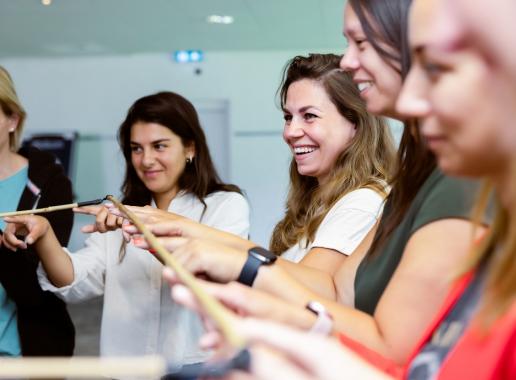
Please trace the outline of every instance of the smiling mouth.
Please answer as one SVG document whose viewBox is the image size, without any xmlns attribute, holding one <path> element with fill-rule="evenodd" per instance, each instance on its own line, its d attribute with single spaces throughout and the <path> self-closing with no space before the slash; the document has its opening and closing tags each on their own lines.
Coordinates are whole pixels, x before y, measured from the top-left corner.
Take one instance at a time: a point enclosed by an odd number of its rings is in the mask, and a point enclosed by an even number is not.
<svg viewBox="0 0 516 380">
<path fill-rule="evenodd" d="M 293 150 L 294 154 L 298 156 L 308 154 L 313 152 L 318 148 L 314 147 L 310 147 L 307 146 L 303 147 L 294 147 Z"/>
<path fill-rule="evenodd" d="M 372 82 L 360 82 L 362 83 L 358 83 L 357 86 L 359 90 L 361 93 L 367 90 L 373 86 Z"/>
</svg>

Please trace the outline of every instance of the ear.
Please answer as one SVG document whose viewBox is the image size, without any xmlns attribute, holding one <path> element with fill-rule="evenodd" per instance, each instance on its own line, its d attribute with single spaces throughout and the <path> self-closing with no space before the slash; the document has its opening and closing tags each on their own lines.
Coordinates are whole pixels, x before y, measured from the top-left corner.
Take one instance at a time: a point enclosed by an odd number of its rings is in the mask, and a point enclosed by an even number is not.
<svg viewBox="0 0 516 380">
<path fill-rule="evenodd" d="M 14 132 L 18 126 L 20 118 L 19 119 L 19 115 L 15 114 L 13 114 L 7 118 L 8 122 L 8 128 L 9 132 Z"/>
<path fill-rule="evenodd" d="M 189 141 L 185 146 L 185 151 L 186 157 L 190 158 L 194 158 L 196 154 L 195 145 L 194 141 Z"/>
</svg>

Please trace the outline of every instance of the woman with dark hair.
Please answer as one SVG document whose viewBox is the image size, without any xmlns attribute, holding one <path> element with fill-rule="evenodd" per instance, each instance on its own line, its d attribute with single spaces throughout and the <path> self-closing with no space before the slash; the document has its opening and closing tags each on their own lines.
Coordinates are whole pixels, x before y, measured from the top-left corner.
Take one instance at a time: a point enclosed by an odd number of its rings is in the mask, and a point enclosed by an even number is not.
<svg viewBox="0 0 516 380">
<path fill-rule="evenodd" d="M 197 348 L 197 341 L 202 330 L 200 320 L 193 314 L 170 300 L 168 286 L 161 281 L 162 264 L 152 255 L 125 241 L 120 230 L 103 234 L 95 233 L 86 242 L 86 247 L 72 254 L 62 248 L 45 218 L 38 216 L 8 218 L 11 233 L 26 228 L 28 232 L 25 242 L 13 239 L 9 246 L 17 248 L 33 244 L 43 264 L 39 274 L 42 287 L 53 292 L 68 302 L 78 302 L 104 294 L 100 349 L 102 355 L 141 355 L 159 353 L 178 366 L 202 362 L 206 355 Z M 163 92 L 138 99 L 130 109 L 119 131 L 119 140 L 127 165 L 126 175 L 122 188 L 124 202 L 142 206 L 155 207 L 198 222 L 239 235 L 244 239 L 249 234 L 248 205 L 237 186 L 222 183 L 216 172 L 195 110 L 191 103 L 179 95 L 169 92 Z M 87 232 L 104 231 L 117 227 L 117 218 L 108 213 L 104 206 L 87 207 L 80 211 L 96 215 L 96 225 L 86 227 Z"/>
</svg>

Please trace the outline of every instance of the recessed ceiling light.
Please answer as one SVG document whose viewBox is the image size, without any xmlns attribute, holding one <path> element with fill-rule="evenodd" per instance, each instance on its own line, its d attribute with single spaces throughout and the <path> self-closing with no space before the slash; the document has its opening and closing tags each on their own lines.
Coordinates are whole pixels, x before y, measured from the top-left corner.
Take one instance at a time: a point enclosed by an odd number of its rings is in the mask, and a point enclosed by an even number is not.
<svg viewBox="0 0 516 380">
<path fill-rule="evenodd" d="M 41 0 L 42 5 L 48 6 L 51 5 L 52 1 L 53 0 Z"/>
<path fill-rule="evenodd" d="M 208 23 L 221 24 L 231 24 L 234 22 L 234 18 L 233 16 L 225 15 L 209 15 L 206 20 L 207 20 Z"/>
</svg>

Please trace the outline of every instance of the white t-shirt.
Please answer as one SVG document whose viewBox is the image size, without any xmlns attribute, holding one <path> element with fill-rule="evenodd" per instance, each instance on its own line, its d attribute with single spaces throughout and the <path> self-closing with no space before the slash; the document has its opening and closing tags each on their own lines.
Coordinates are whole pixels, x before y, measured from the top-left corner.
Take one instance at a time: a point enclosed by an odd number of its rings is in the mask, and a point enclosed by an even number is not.
<svg viewBox="0 0 516 380">
<path fill-rule="evenodd" d="M 39 282 L 44 290 L 50 290 L 67 302 L 75 303 L 104 294 L 104 303 L 101 326 L 100 350 L 102 356 L 137 356 L 153 354 L 161 354 L 170 362 L 178 366 L 201 362 L 207 356 L 198 347 L 198 342 L 203 330 L 202 325 L 197 315 L 172 301 L 168 284 L 162 281 L 162 265 L 151 253 L 128 244 L 124 259 L 120 263 L 119 252 L 123 238 L 121 230 L 104 233 L 94 233 L 86 240 L 85 247 L 74 253 L 69 253 L 74 269 L 74 282 L 68 286 L 57 288 L 50 283 L 41 265 L 38 269 Z M 202 219 L 201 223 L 247 238 L 249 230 L 249 205 L 243 196 L 234 192 L 216 192 L 205 198 L 207 208 Z M 171 201 L 168 211 L 199 221 L 203 210 L 203 205 L 194 195 L 187 193 L 180 193 Z"/>
<path fill-rule="evenodd" d="M 297 263 L 301 261 L 312 248 L 318 247 L 332 249 L 349 256 L 358 246 L 376 222 L 381 215 L 384 203 L 384 197 L 372 189 L 362 188 L 348 193 L 341 198 L 337 202 L 327 213 L 317 230 L 312 244 L 306 246 L 306 240 L 304 239 L 288 249 L 280 257 Z"/>
</svg>

